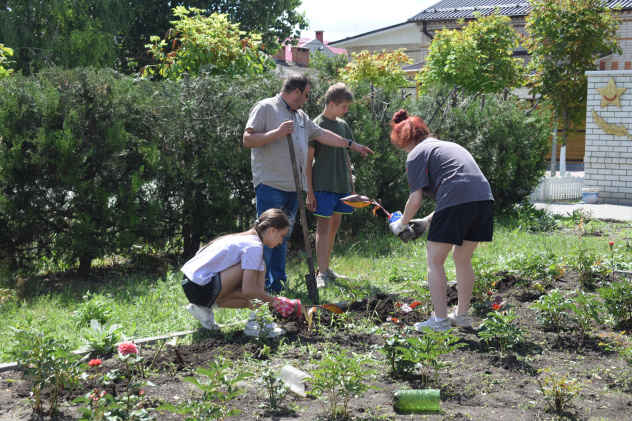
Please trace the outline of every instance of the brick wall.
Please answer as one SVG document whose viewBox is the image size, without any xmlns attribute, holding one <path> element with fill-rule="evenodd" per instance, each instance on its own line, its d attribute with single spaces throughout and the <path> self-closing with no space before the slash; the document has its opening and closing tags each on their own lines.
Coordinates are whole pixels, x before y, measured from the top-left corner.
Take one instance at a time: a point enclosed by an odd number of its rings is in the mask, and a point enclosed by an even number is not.
<svg viewBox="0 0 632 421">
<path fill-rule="evenodd" d="M 627 205 L 632 205 L 632 137 L 632 82 L 632 71 L 618 70 L 599 71 L 586 72 L 588 77 L 586 135 L 586 141 L 584 161 L 585 179 L 585 187 L 599 187 L 599 203 L 605 203 Z M 611 76 L 619 88 L 629 88 L 620 97 L 621 109 L 611 104 L 601 107 L 602 97 L 596 89 L 607 86 Z M 629 130 L 630 136 L 618 136 L 606 133 L 603 127 L 598 124 L 592 114 L 593 110 L 608 125 Z"/>
<path fill-rule="evenodd" d="M 307 66 L 309 66 L 309 49 L 300 47 L 293 46 L 292 49 L 292 61 L 297 64 Z"/>
</svg>

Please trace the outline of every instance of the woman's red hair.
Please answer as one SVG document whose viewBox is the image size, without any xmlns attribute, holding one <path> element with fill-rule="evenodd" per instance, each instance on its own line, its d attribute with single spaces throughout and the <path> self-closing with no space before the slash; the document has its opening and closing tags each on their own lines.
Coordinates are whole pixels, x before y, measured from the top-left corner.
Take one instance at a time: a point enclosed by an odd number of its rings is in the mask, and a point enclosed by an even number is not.
<svg viewBox="0 0 632 421">
<path fill-rule="evenodd" d="M 408 145 L 416 145 L 431 135 L 427 126 L 421 118 L 413 116 L 408 116 L 407 111 L 402 109 L 395 114 L 391 123 L 392 128 L 391 135 L 391 143 L 399 149 L 402 149 Z"/>
</svg>

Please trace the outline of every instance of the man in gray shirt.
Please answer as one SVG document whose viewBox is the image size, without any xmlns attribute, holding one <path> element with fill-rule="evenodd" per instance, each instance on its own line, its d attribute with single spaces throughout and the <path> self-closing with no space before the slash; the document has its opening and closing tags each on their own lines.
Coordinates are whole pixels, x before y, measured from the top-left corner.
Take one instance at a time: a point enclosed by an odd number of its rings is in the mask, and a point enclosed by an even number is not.
<svg viewBox="0 0 632 421">
<path fill-rule="evenodd" d="M 309 140 L 315 139 L 329 146 L 348 148 L 364 157 L 374 152 L 367 147 L 323 129 L 311 121 L 301 108 L 309 98 L 312 84 L 305 75 L 292 75 L 285 80 L 281 92 L 274 97 L 261 100 L 252 108 L 243 137 L 244 146 L 251 149 L 251 164 L 256 195 L 257 216 L 271 208 L 283 208 L 291 218 L 292 226 L 298 210 L 298 202 L 287 137 L 291 137 L 303 190 L 308 187 L 305 173 Z M 264 260 L 266 264 L 266 288 L 270 293 L 282 290 L 287 278 L 285 271 L 285 263 L 287 248 L 287 237 L 282 244 L 273 249 L 264 246 Z"/>
</svg>

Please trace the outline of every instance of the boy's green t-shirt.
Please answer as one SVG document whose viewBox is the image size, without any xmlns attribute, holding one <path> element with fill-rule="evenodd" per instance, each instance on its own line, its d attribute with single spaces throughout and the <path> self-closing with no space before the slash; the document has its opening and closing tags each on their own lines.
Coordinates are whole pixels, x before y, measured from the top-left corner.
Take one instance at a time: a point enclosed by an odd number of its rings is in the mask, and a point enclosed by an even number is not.
<svg viewBox="0 0 632 421">
<path fill-rule="evenodd" d="M 348 164 L 348 160 L 347 149 L 325 145 L 315 140 L 311 140 L 308 145 L 315 148 L 314 159 L 312 174 L 312 182 L 314 191 L 327 191 L 337 193 L 351 193 L 353 189 L 350 179 Z M 322 128 L 333 132 L 347 139 L 353 139 L 351 131 L 348 125 L 341 119 L 332 120 L 326 117 L 321 114 L 312 121 Z"/>
</svg>

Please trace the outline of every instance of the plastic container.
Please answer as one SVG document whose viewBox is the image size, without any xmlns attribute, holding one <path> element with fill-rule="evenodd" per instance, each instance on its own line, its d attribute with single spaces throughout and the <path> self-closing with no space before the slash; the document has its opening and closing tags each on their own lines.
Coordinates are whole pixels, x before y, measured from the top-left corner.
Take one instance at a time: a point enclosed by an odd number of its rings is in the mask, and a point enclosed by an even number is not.
<svg viewBox="0 0 632 421">
<path fill-rule="evenodd" d="M 393 407 L 396 411 L 405 412 L 438 412 L 440 409 L 440 390 L 436 389 L 428 389 L 424 390 L 398 390 L 393 392 Z"/>
<path fill-rule="evenodd" d="M 583 188 L 582 191 L 582 201 L 587 204 L 598 204 L 599 189 L 597 188 Z"/>
<path fill-rule="evenodd" d="M 290 365 L 286 365 L 281 369 L 280 378 L 284 384 L 288 385 L 293 392 L 303 397 L 307 396 L 305 392 L 306 386 L 306 379 L 311 377 L 310 375 Z"/>
<path fill-rule="evenodd" d="M 392 212 L 388 220 L 390 224 L 402 218 L 402 213 L 399 211 L 397 211 L 393 213 Z"/>
</svg>

